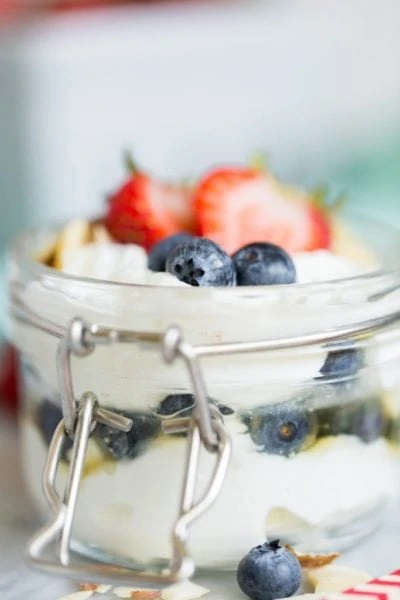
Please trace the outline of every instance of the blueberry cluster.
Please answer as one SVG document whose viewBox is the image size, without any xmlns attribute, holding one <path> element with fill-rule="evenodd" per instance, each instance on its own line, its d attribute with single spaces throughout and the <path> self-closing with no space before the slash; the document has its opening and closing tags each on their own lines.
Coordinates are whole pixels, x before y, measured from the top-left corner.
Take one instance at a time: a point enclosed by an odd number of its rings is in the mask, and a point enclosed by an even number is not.
<svg viewBox="0 0 400 600">
<path fill-rule="evenodd" d="M 209 398 L 210 404 L 217 408 L 222 418 L 233 417 L 241 421 L 257 450 L 264 453 L 289 457 L 310 448 L 320 437 L 333 436 L 341 434 L 356 435 L 367 444 L 383 436 L 398 440 L 400 427 L 387 418 L 380 398 L 345 402 L 339 391 L 336 404 L 313 406 L 312 398 L 299 399 L 295 398 L 289 401 L 268 404 L 244 411 L 236 411 L 232 408 Z M 97 424 L 92 436 L 106 456 L 119 460 L 130 460 L 140 456 L 154 439 L 163 434 L 162 425 L 163 420 L 170 418 L 191 416 L 195 403 L 194 395 L 187 393 L 168 395 L 150 411 L 135 411 L 117 410 L 118 413 L 128 417 L 132 420 L 132 429 L 128 432 L 123 432 L 102 424 Z M 62 417 L 61 411 L 58 405 L 45 398 L 39 405 L 36 414 L 36 421 L 44 441 L 48 446 L 56 427 Z M 63 446 L 62 457 L 67 460 L 72 444 L 70 440 L 66 439 Z M 173 436 L 185 436 L 186 434 L 178 433 Z"/>
<path fill-rule="evenodd" d="M 148 265 L 151 270 L 158 271 L 167 271 L 183 282 L 195 287 L 220 286 L 228 286 L 271 285 L 290 284 L 296 282 L 296 271 L 293 261 L 287 252 L 274 244 L 263 242 L 248 244 L 230 256 L 217 244 L 206 238 L 192 237 L 188 234 L 177 234 L 161 241 L 152 248 L 148 258 Z"/>
<path fill-rule="evenodd" d="M 110 407 L 109 409 L 127 417 L 132 420 L 132 426 L 129 432 L 123 432 L 106 425 L 99 423 L 95 427 L 92 437 L 103 451 L 105 455 L 109 456 L 119 461 L 133 459 L 142 454 L 153 440 L 162 433 L 162 420 L 166 418 L 190 416 L 195 405 L 195 399 L 193 394 L 173 394 L 166 396 L 151 412 L 118 410 Z M 56 428 L 62 418 L 62 413 L 58 404 L 45 398 L 38 406 L 36 414 L 36 422 L 45 444 L 49 445 Z M 224 404 L 219 403 L 209 398 L 210 404 L 214 405 L 222 416 L 229 416 L 234 414 L 234 410 Z M 72 446 L 72 441 L 66 437 L 61 458 L 68 460 L 69 452 Z"/>
<path fill-rule="evenodd" d="M 147 412 L 117 410 L 118 413 L 132 419 L 132 426 L 130 432 L 123 432 L 103 424 L 98 423 L 92 435 L 103 450 L 117 460 L 126 459 L 133 459 L 143 452 L 151 440 L 155 438 L 160 432 L 160 420 L 155 416 Z M 57 426 L 60 422 L 62 418 L 62 413 L 59 405 L 45 398 L 39 405 L 36 414 L 36 420 L 39 430 L 46 445 L 49 445 Z M 65 438 L 62 453 L 62 458 L 67 461 L 69 452 L 72 447 L 72 440 Z"/>
</svg>

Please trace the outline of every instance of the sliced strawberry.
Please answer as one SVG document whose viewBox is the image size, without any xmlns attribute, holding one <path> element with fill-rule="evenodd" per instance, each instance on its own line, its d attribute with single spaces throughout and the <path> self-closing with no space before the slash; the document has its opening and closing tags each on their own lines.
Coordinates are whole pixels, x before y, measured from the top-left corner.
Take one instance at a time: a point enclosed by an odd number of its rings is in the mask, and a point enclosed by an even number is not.
<svg viewBox="0 0 400 600">
<path fill-rule="evenodd" d="M 230 254 L 246 244 L 261 241 L 267 241 L 280 246 L 289 252 L 312 250 L 330 247 L 330 226 L 327 217 L 321 209 L 312 205 L 307 195 L 279 185 L 269 173 L 260 173 L 258 170 L 238 167 L 215 170 L 200 182 L 195 193 L 193 206 L 199 234 L 209 238 L 219 244 Z"/>
<path fill-rule="evenodd" d="M 143 172 L 134 172 L 126 183 L 113 195 L 109 199 L 107 213 L 104 219 L 104 223 L 109 232 L 118 243 L 138 243 L 148 250 L 157 242 L 166 237 L 184 231 L 192 232 L 194 227 L 189 188 L 182 186 L 166 184 L 155 180 Z"/>
<path fill-rule="evenodd" d="M 309 203 L 308 209 L 312 230 L 312 234 L 310 237 L 310 246 L 301 249 L 311 251 L 321 249 L 328 249 L 331 247 L 332 239 L 332 225 L 326 212 L 322 209 Z"/>
</svg>

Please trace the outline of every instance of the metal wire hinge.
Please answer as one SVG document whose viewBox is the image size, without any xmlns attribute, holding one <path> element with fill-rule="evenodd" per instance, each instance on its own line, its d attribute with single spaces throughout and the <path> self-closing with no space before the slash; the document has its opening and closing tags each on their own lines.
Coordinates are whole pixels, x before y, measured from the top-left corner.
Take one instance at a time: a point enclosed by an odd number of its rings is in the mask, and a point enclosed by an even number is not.
<svg viewBox="0 0 400 600">
<path fill-rule="evenodd" d="M 55 573 L 65 574 L 78 579 L 123 581 L 133 585 L 166 585 L 191 577 L 196 569 L 188 550 L 189 529 L 193 522 L 208 510 L 217 497 L 222 486 L 229 463 L 231 443 L 222 423 L 222 419 L 217 409 L 209 405 L 203 377 L 196 355 L 192 347 L 183 340 L 178 328 L 172 326 L 164 335 L 133 333 L 92 326 L 81 319 L 74 319 L 65 335 L 59 343 L 57 354 L 57 369 L 63 419 L 57 427 L 50 445 L 43 473 L 42 484 L 45 497 L 53 514 L 53 519 L 34 536 L 28 544 L 26 552 L 28 561 L 34 566 Z M 97 422 L 128 432 L 132 425 L 132 420 L 100 407 L 96 395 L 92 392 L 86 392 L 76 403 L 73 387 L 71 364 L 71 355 L 84 357 L 94 352 L 96 345 L 130 341 L 159 342 L 165 361 L 170 363 L 180 356 L 184 359 L 188 367 L 196 400 L 192 417 L 172 419 L 164 422 L 163 428 L 166 433 L 187 432 L 187 446 L 183 486 L 177 518 L 172 530 L 172 555 L 168 569 L 156 571 L 132 569 L 96 562 L 90 562 L 76 555 L 71 549 L 71 537 L 78 499 L 79 489 L 84 467 L 89 438 Z M 194 502 L 200 452 L 202 443 L 208 451 L 216 455 L 216 462 L 208 486 L 198 501 Z M 62 498 L 56 490 L 57 475 L 62 453 L 63 443 L 66 436 L 74 440 L 65 489 Z"/>
</svg>

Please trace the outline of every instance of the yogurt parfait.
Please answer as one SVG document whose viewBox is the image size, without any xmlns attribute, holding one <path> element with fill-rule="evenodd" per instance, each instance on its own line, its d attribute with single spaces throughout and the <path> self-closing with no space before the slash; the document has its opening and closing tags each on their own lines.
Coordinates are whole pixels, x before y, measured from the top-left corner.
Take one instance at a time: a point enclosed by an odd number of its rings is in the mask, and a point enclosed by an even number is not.
<svg viewBox="0 0 400 600">
<path fill-rule="evenodd" d="M 243 166 L 215 169 L 193 184 L 166 184 L 135 168 L 122 186 L 108 198 L 104 213 L 94 220 L 75 219 L 58 230 L 42 230 L 23 237 L 15 244 L 10 261 L 10 285 L 13 306 L 11 336 L 21 355 L 23 394 L 21 425 L 24 469 L 29 492 L 44 520 L 48 512 L 39 481 L 51 438 L 62 416 L 56 358 L 60 334 L 75 316 L 102 327 L 163 334 L 171 324 L 179 326 L 184 339 L 195 347 L 267 340 L 290 340 L 277 350 L 208 356 L 200 361 L 210 409 L 219 418 L 232 443 L 232 453 L 222 489 L 216 501 L 192 528 L 188 546 L 199 568 L 234 568 L 249 549 L 267 539 L 277 539 L 308 551 L 339 549 L 367 535 L 379 522 L 388 503 L 397 496 L 396 457 L 400 440 L 400 327 L 396 319 L 400 298 L 400 232 L 356 216 L 347 222 L 318 195 L 284 185 L 268 172 Z M 179 507 L 187 433 L 167 430 L 169 420 L 192 416 L 196 401 L 187 367 L 181 362 L 165 363 L 157 343 L 99 346 L 91 356 L 72 358 L 74 391 L 77 401 L 88 389 L 96 394 L 101 406 L 132 419 L 131 430 L 124 432 L 98 422 L 91 435 L 74 525 L 74 544 L 81 552 L 122 564 L 166 564 L 171 554 L 171 528 Z M 214 457 L 204 450 L 200 457 L 197 495 L 201 494 L 213 468 Z M 329 341 L 300 344 L 289 341 L 338 329 L 342 335 Z M 62 490 L 71 457 L 72 440 L 64 441 L 59 484 Z M 23 311 L 37 315 L 54 328 L 35 328 L 19 317 Z"/>
</svg>

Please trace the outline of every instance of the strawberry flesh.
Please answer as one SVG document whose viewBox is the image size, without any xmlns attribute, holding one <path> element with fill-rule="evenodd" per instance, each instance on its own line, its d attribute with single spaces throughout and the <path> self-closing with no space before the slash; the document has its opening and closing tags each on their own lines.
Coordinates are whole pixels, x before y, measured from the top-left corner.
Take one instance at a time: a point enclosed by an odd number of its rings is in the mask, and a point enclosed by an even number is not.
<svg viewBox="0 0 400 600">
<path fill-rule="evenodd" d="M 227 252 L 232 253 L 248 243 L 266 241 L 277 245 L 292 253 L 297 251 L 314 250 L 321 248 L 328 248 L 330 244 L 330 229 L 328 220 L 322 211 L 310 203 L 307 196 L 288 192 L 270 176 L 248 168 L 215 170 L 199 184 L 194 197 L 194 212 L 197 220 L 198 234 L 209 238 L 223 247 Z"/>
</svg>

